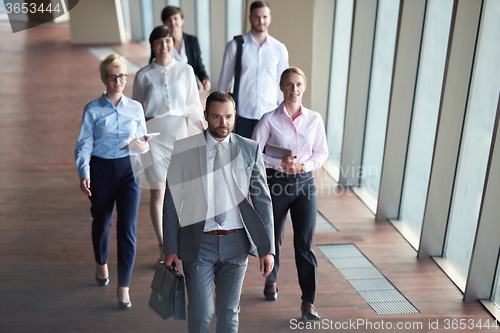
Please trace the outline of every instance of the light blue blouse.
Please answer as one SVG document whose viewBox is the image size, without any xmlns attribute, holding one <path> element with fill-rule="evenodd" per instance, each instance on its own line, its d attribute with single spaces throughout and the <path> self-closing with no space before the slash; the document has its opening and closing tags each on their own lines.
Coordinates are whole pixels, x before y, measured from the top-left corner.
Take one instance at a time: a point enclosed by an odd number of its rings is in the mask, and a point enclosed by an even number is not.
<svg viewBox="0 0 500 333">
<path fill-rule="evenodd" d="M 84 110 L 81 127 L 76 146 L 75 153 L 75 158 L 80 179 L 86 178 L 90 178 L 90 169 L 89 164 L 91 155 L 107 159 L 116 159 L 149 151 L 149 144 L 145 150 L 140 152 L 130 148 L 123 149 L 133 138 L 143 136 L 147 133 L 143 109 L 141 104 L 123 95 L 118 105 L 115 108 L 104 93 L 100 98 L 93 101 L 86 105 Z"/>
</svg>

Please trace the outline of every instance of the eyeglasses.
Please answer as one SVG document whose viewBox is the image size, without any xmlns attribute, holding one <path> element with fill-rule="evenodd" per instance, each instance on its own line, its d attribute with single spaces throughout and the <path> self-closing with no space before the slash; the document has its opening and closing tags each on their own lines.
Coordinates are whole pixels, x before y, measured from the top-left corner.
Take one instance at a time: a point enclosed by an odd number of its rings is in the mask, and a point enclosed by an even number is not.
<svg viewBox="0 0 500 333">
<path fill-rule="evenodd" d="M 107 80 L 112 82 L 116 80 L 117 79 L 122 82 L 126 80 L 127 74 L 122 74 L 118 75 L 105 75 L 105 77 Z"/>
</svg>

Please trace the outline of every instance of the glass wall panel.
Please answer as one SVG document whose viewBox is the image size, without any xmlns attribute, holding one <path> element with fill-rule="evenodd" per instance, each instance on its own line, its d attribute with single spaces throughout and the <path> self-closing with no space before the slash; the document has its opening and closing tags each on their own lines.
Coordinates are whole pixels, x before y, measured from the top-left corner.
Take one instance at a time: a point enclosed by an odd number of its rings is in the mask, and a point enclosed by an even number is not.
<svg viewBox="0 0 500 333">
<path fill-rule="evenodd" d="M 150 32 L 154 29 L 154 25 L 153 8 L 152 0 L 144 0 L 140 2 L 142 7 L 142 12 L 143 34 L 143 39 L 145 40 L 149 40 Z"/>
<path fill-rule="evenodd" d="M 496 304 L 500 309 L 500 265 L 497 264 L 496 282 L 495 283 L 493 291 L 492 300 L 492 301 L 496 303 Z M 500 256 L 499 259 L 500 261 Z"/>
<path fill-rule="evenodd" d="M 429 0 L 427 4 L 420 55 L 416 88 L 405 171 L 403 192 L 399 218 L 405 222 L 416 235 L 420 237 L 429 181 L 441 95 L 453 6 L 453 0 Z"/>
<path fill-rule="evenodd" d="M 353 12 L 353 6 L 354 0 L 337 0 L 335 5 L 334 20 L 330 81 L 327 123 L 327 137 L 329 149 L 329 158 L 335 166 L 340 167 L 341 152 L 343 140 L 343 135 L 345 112 L 349 65 Z"/>
<path fill-rule="evenodd" d="M 128 4 L 126 0 L 121 0 L 121 8 L 123 20 L 125 30 L 126 32 L 129 28 L 129 24 L 130 25 L 128 12 L 127 10 Z"/>
<path fill-rule="evenodd" d="M 368 193 L 375 199 L 377 199 L 379 190 L 387 123 L 393 67 L 395 46 L 397 31 L 399 8 L 399 0 L 378 0 L 377 16 L 371 72 L 366 124 L 363 152 L 361 183 Z"/>
<path fill-rule="evenodd" d="M 202 61 L 205 66 L 208 75 L 210 76 L 211 63 L 211 59 L 210 54 L 211 54 L 210 45 L 210 0 L 196 0 L 196 34 L 198 38 L 200 46 Z"/>
<path fill-rule="evenodd" d="M 226 41 L 232 40 L 234 36 L 241 35 L 243 27 L 243 2 L 240 0 L 227 0 L 226 3 Z"/>
<path fill-rule="evenodd" d="M 168 0 L 167 3 L 170 7 L 171 6 L 181 7 L 180 0 Z"/>
<path fill-rule="evenodd" d="M 444 256 L 459 272 L 463 277 L 467 278 L 476 231 L 492 137 L 495 118 L 500 89 L 500 25 L 500 0 L 486 0 L 483 7 L 482 18 L 467 110 L 462 138 L 451 208 L 445 242 Z"/>
</svg>

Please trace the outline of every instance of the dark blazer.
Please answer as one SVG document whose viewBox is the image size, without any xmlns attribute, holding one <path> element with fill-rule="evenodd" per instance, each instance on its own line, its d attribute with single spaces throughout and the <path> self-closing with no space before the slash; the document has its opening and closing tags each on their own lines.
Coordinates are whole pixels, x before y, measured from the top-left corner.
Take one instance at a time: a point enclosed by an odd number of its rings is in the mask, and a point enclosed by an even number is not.
<svg viewBox="0 0 500 333">
<path fill-rule="evenodd" d="M 172 254 L 177 253 L 180 260 L 190 263 L 195 261 L 199 252 L 208 209 L 206 188 L 207 174 L 207 145 L 204 132 L 175 142 L 167 177 L 167 187 L 165 195 L 163 210 L 163 235 L 165 254 Z M 235 192 L 235 202 L 239 207 L 242 219 L 250 244 L 250 254 L 260 257 L 275 253 L 272 205 L 261 151 L 257 142 L 242 137 L 232 133 L 230 146 L 232 159 L 231 166 Z M 248 203 L 251 197 L 252 204 Z"/>
<path fill-rule="evenodd" d="M 202 62 L 201 53 L 198 40 L 196 36 L 191 35 L 183 33 L 183 38 L 185 45 L 186 51 L 186 55 L 188 59 L 188 64 L 192 66 L 194 70 L 195 74 L 199 79 L 202 82 L 209 79 L 209 77 L 206 71 Z M 150 59 L 150 64 L 154 58 L 154 54 L 153 50 Z"/>
<path fill-rule="evenodd" d="M 186 54 L 188 59 L 188 63 L 193 67 L 195 74 L 202 83 L 204 80 L 209 79 L 202 62 L 201 53 L 199 43 L 197 37 L 195 36 L 183 33 L 184 43 L 185 41 Z"/>
</svg>

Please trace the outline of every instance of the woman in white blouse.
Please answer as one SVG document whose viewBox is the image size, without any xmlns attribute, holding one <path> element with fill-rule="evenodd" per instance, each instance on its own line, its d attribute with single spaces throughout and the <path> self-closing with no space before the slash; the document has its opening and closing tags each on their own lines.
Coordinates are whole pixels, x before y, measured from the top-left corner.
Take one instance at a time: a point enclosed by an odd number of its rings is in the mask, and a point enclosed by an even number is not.
<svg viewBox="0 0 500 333">
<path fill-rule="evenodd" d="M 196 36 L 187 34 L 182 31 L 182 28 L 184 24 L 184 15 L 182 10 L 180 7 L 168 6 L 162 10 L 161 17 L 163 24 L 172 30 L 173 36 L 175 42 L 174 45 L 173 57 L 178 61 L 188 63 L 193 67 L 195 74 L 199 79 L 202 84 L 205 91 L 210 91 L 211 85 L 208 75 L 202 62 L 200 46 Z"/>
<path fill-rule="evenodd" d="M 160 258 L 163 258 L 162 211 L 165 189 L 166 175 L 175 141 L 188 136 L 187 118 L 201 130 L 206 129 L 203 120 L 203 108 L 201 104 L 193 68 L 189 64 L 177 62 L 172 55 L 174 44 L 171 30 L 163 25 L 155 28 L 152 32 L 149 39 L 151 48 L 155 55 L 155 59 L 147 66 L 141 69 L 136 75 L 134 82 L 132 98 L 142 103 L 147 123 L 148 133 L 159 132 L 159 136 L 150 141 L 150 153 L 143 160 L 144 171 L 150 187 L 151 196 L 150 203 L 150 210 L 151 218 L 160 248 Z"/>
<path fill-rule="evenodd" d="M 290 67 L 281 74 L 280 87 L 284 94 L 284 100 L 278 108 L 264 115 L 257 125 L 253 133 L 252 139 L 258 141 L 263 150 L 267 143 L 291 150 L 292 155 L 284 158 L 277 158 L 270 153 L 264 153 L 263 158 L 267 169 L 268 183 L 272 198 L 274 219 L 276 252 L 274 269 L 266 279 L 264 294 L 267 300 L 276 300 L 278 291 L 277 282 L 280 260 L 280 249 L 284 233 L 287 213 L 290 210 L 294 234 L 294 242 L 295 258 L 300 286 L 302 291 L 302 301 L 301 310 L 303 319 L 316 320 L 321 319 L 313 306 L 317 284 L 317 262 L 313 250 L 313 237 L 315 229 L 317 212 L 317 188 L 314 182 L 313 171 L 321 167 L 328 157 L 328 150 L 324 125 L 321 117 L 318 113 L 305 108 L 302 104 L 302 96 L 306 88 L 306 77 L 300 69 L 295 67 Z"/>
</svg>

